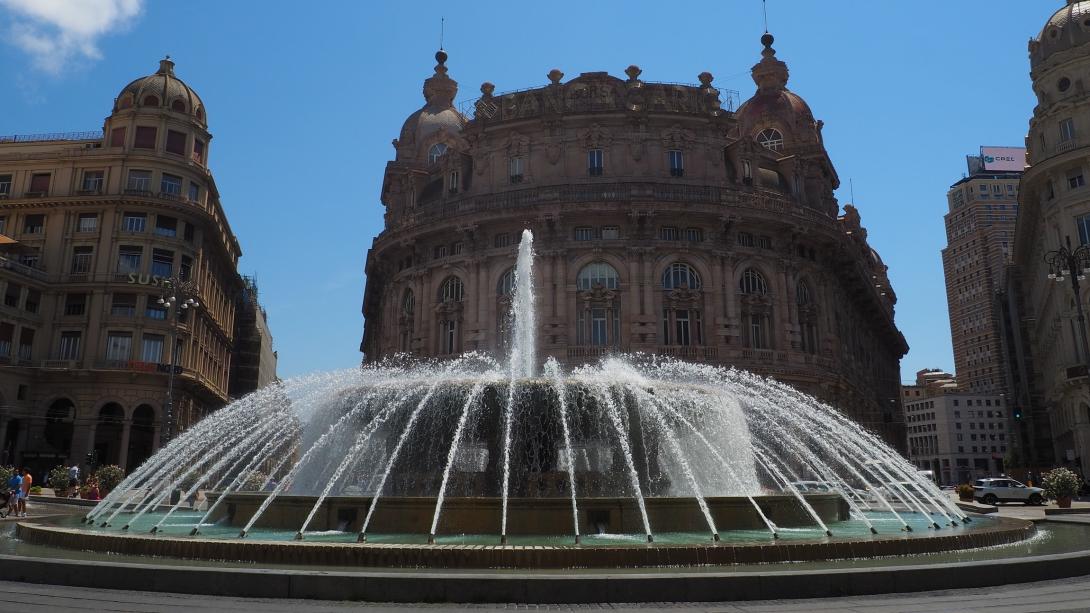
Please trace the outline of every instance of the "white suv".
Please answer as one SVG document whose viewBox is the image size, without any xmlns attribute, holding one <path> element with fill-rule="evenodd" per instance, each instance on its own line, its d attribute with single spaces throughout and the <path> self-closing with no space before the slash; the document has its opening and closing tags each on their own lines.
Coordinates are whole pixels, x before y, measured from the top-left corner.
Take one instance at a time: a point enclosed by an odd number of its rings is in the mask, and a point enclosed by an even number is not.
<svg viewBox="0 0 1090 613">
<path fill-rule="evenodd" d="M 1027 486 L 1017 481 L 1007 478 L 987 478 L 974 481 L 973 485 L 974 493 L 974 499 L 988 505 L 994 505 L 1000 502 L 1021 502 L 1028 505 L 1040 505 L 1045 503 L 1044 491 L 1040 488 Z"/>
</svg>

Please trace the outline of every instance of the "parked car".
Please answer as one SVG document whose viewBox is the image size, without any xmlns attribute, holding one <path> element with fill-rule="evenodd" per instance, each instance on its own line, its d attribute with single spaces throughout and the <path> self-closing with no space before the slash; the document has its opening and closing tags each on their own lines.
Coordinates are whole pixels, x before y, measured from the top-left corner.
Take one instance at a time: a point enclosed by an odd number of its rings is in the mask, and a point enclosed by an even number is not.
<svg viewBox="0 0 1090 613">
<path fill-rule="evenodd" d="M 1015 480 L 1007 478 L 986 478 L 975 480 L 973 484 L 974 499 L 984 504 L 995 505 L 1000 502 L 1019 502 L 1029 505 L 1040 505 L 1045 503 L 1044 491 L 1037 487 L 1029 487 Z"/>
</svg>

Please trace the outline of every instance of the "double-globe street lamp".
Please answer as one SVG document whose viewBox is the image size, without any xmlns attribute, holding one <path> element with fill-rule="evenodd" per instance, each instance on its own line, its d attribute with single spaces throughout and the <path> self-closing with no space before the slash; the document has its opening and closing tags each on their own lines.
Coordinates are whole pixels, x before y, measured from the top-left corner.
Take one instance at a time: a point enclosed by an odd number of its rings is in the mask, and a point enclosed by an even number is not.
<svg viewBox="0 0 1090 613">
<path fill-rule="evenodd" d="M 1048 279 L 1061 283 L 1069 279 L 1074 294 L 1081 345 L 1081 351 L 1085 367 L 1085 361 L 1090 359 L 1090 347 L 1088 343 L 1085 325 L 1085 314 L 1081 298 L 1081 287 L 1080 282 L 1086 280 L 1086 275 L 1090 273 L 1090 246 L 1082 245 L 1074 249 L 1070 249 L 1070 238 L 1068 244 L 1045 254 L 1044 259 L 1049 266 Z"/>
<path fill-rule="evenodd" d="M 166 433 L 164 444 L 172 439 L 174 424 L 174 395 L 173 390 L 176 371 L 178 326 L 183 312 L 194 310 L 201 305 L 198 301 L 199 289 L 196 284 L 188 280 L 173 277 L 163 282 L 163 293 L 156 302 L 167 311 L 167 317 L 170 321 L 171 339 L 169 347 L 170 357 L 167 392 L 165 405 Z"/>
</svg>

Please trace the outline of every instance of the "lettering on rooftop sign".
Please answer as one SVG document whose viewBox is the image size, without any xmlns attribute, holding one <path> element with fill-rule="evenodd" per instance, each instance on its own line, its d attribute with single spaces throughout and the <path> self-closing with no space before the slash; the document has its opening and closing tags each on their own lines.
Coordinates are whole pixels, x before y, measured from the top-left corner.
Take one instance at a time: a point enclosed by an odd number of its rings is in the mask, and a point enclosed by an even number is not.
<svg viewBox="0 0 1090 613">
<path fill-rule="evenodd" d="M 1017 147 L 981 147 L 981 158 L 983 162 L 983 167 L 985 171 L 1014 172 L 1023 172 L 1025 168 L 1026 156 L 1026 149 Z"/>
</svg>

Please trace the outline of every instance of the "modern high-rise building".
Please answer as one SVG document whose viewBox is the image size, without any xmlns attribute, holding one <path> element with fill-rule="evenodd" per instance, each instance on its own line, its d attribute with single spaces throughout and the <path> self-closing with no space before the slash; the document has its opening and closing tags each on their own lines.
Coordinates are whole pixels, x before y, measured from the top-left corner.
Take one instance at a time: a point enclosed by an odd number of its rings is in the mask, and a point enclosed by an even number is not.
<svg viewBox="0 0 1090 613">
<path fill-rule="evenodd" d="M 788 88 L 788 68 L 772 48 L 773 36 L 764 34 L 762 59 L 751 69 L 757 92 L 737 108 L 704 71 L 692 85 L 646 81 L 639 67 L 629 66 L 622 77 L 591 71 L 565 81 L 561 70 L 551 70 L 545 87 L 500 94 L 492 83 L 481 84 L 481 97 L 459 109 L 454 102 L 458 90 L 440 50 L 434 75 L 424 81 L 424 106 L 408 117 L 394 142 L 395 158 L 387 164 L 381 193 L 386 223 L 368 255 L 363 310 L 366 320 L 361 349 L 369 361 L 404 352 L 436 358 L 475 350 L 503 354 L 518 236 L 529 227 L 535 234 L 539 363 L 549 356 L 573 366 L 616 352 L 641 352 L 752 370 L 782 380 L 833 404 L 901 449 L 905 444 L 899 390 L 899 360 L 908 348 L 894 321 L 895 297 L 883 261 L 869 243 L 857 209 L 834 198 L 839 179 L 823 144 L 823 127 L 803 98 Z"/>
<path fill-rule="evenodd" d="M 1002 345 L 1002 327 L 994 296 L 1001 287 L 1013 249 L 1018 203 L 1018 187 L 1024 165 L 1025 149 L 1016 148 L 982 147 L 980 156 L 967 156 L 969 173 L 948 190 L 948 213 L 944 216 L 948 244 L 942 255 L 957 379 L 961 393 L 1006 394 L 1007 382 Z"/>
<path fill-rule="evenodd" d="M 241 250 L 228 222 L 208 164 L 211 138 L 207 110 L 198 94 L 174 74 L 174 63 L 166 59 L 155 73 L 135 80 L 120 89 L 101 132 L 0 137 L 0 232 L 13 238 L 0 257 L 0 462 L 28 465 L 37 473 L 82 459 L 94 450 L 100 462 L 132 468 L 155 451 L 170 432 L 176 433 L 227 402 L 235 339 L 236 295 L 245 287 L 236 269 Z M 170 277 L 194 283 L 199 307 L 179 311 L 159 303 Z M 168 418 L 167 390 L 173 363 L 174 400 Z"/>
<path fill-rule="evenodd" d="M 1087 371 L 1090 359 L 1083 340 L 1086 331 L 1078 313 L 1087 310 L 1090 293 L 1083 288 L 1077 305 L 1072 280 L 1086 282 L 1087 273 L 1082 264 L 1072 267 L 1050 263 L 1059 249 L 1074 250 L 1090 244 L 1090 187 L 1086 178 L 1090 175 L 1090 96 L 1086 89 L 1090 65 L 1090 1 L 1070 0 L 1046 21 L 1039 35 L 1029 42 L 1032 86 L 1037 99 L 1026 140 L 1029 164 L 1022 181 L 1020 199 L 1021 204 L 1014 253 L 1020 300 L 1011 303 L 1022 307 L 1015 320 L 1025 327 L 1026 348 L 1032 359 L 1019 362 L 1033 365 L 1033 387 L 1043 405 L 1032 410 L 1047 414 L 1051 432 L 1052 454 L 1056 462 L 1080 469 L 1085 474 L 1090 474 L 1090 378 Z"/>
</svg>

